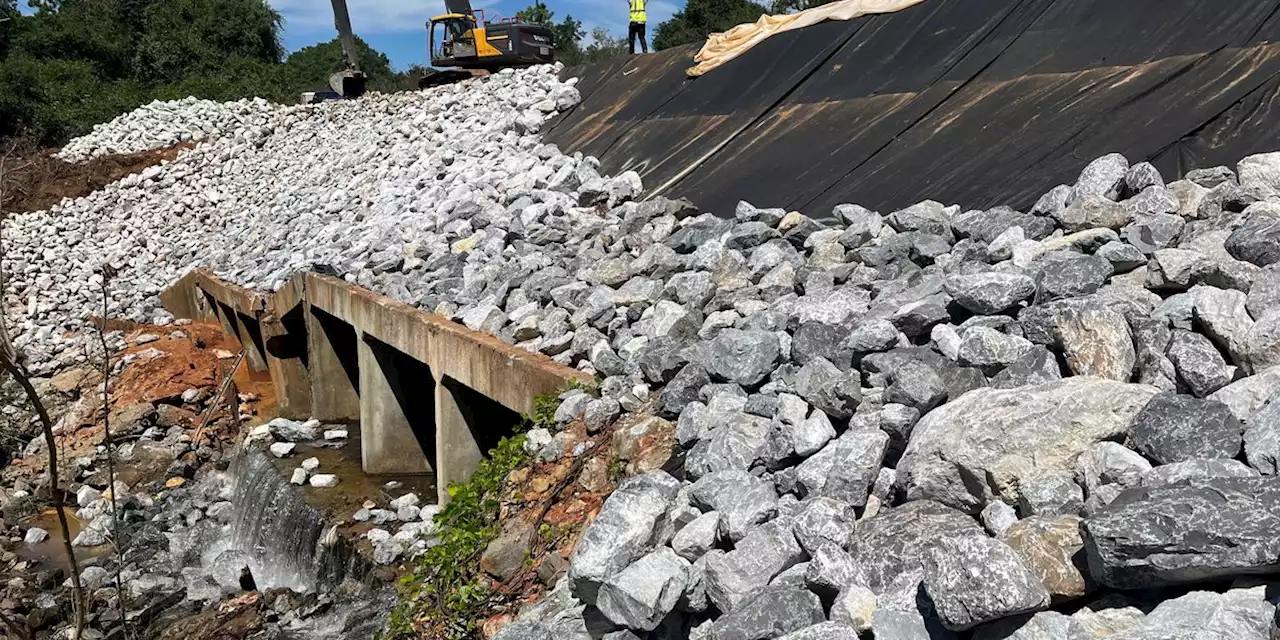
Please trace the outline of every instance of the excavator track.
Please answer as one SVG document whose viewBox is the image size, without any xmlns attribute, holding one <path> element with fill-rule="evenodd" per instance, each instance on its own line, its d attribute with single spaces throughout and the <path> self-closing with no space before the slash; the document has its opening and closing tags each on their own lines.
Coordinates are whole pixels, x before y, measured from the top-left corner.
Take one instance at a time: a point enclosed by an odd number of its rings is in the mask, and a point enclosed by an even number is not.
<svg viewBox="0 0 1280 640">
<path fill-rule="evenodd" d="M 418 85 L 419 89 L 424 89 L 451 84 L 472 78 L 488 76 L 491 72 L 487 70 L 477 69 L 444 69 L 442 70 L 434 70 L 430 73 L 419 80 Z"/>
</svg>

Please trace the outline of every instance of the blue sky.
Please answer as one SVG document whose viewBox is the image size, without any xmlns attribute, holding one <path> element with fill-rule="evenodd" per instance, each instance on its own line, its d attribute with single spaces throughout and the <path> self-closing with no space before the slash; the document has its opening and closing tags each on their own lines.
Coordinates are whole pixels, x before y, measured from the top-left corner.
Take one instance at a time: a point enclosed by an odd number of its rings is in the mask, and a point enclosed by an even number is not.
<svg viewBox="0 0 1280 640">
<path fill-rule="evenodd" d="M 425 22 L 432 16 L 443 13 L 443 0 L 348 0 L 353 27 L 357 34 L 372 46 L 387 55 L 395 68 L 402 69 L 413 63 L 427 63 Z M 285 18 L 284 43 L 290 52 L 335 37 L 331 6 L 327 0 L 267 0 Z M 615 36 L 625 36 L 627 20 L 627 0 L 544 0 L 558 21 L 568 14 L 581 21 L 588 35 L 595 26 L 607 27 Z M 532 3 L 532 0 L 471 0 L 473 8 L 484 9 L 490 17 L 496 12 L 503 16 L 510 16 Z M 650 39 L 656 25 L 669 17 L 679 7 L 670 0 L 649 0 L 647 9 Z"/>
</svg>

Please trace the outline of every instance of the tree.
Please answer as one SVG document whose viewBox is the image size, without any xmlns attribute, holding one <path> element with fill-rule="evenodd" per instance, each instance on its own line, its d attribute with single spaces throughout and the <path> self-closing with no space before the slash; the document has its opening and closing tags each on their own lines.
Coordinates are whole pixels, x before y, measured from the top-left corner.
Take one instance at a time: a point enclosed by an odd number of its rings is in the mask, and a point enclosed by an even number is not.
<svg viewBox="0 0 1280 640">
<path fill-rule="evenodd" d="M 309 91 L 327 89 L 329 76 L 345 68 L 345 58 L 339 40 L 336 36 L 333 40 L 303 48 L 289 55 L 286 61 L 284 70 L 289 86 L 300 91 Z M 375 50 L 357 35 L 356 40 L 357 56 L 361 70 L 367 75 L 369 88 L 379 90 L 393 90 L 396 83 L 396 74 L 392 71 L 389 59 L 383 54 Z"/>
<path fill-rule="evenodd" d="M 762 14 L 767 12 L 764 6 L 750 0 L 689 0 L 681 11 L 676 12 L 670 19 L 660 24 L 656 30 L 652 41 L 654 48 L 659 50 L 704 40 L 712 33 L 723 32 L 739 24 L 756 22 Z"/>
<path fill-rule="evenodd" d="M 621 37 L 614 37 L 605 27 L 595 27 L 592 32 L 592 42 L 582 51 L 581 64 L 591 64 L 606 61 L 629 53 L 626 39 Z"/>
<path fill-rule="evenodd" d="M 556 59 L 570 66 L 581 64 L 583 60 L 583 53 L 581 41 L 585 33 L 581 22 L 568 15 L 558 24 L 554 22 L 554 12 L 541 0 L 536 0 L 534 4 L 516 13 L 516 18 L 523 22 L 543 25 L 551 28 L 556 50 Z"/>
<path fill-rule="evenodd" d="M 20 17 L 16 5 L 16 0 L 0 0 L 0 61 L 3 61 L 7 56 L 11 37 L 11 33 Z"/>
<path fill-rule="evenodd" d="M 775 14 L 785 14 L 814 8 L 828 4 L 837 0 L 774 0 L 770 11 Z"/>
</svg>

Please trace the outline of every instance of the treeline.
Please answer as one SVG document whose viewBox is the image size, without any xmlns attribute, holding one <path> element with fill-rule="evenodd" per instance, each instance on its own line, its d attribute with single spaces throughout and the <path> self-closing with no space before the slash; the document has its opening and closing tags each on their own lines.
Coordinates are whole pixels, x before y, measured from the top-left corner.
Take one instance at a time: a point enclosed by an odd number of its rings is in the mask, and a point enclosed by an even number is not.
<svg viewBox="0 0 1280 640">
<path fill-rule="evenodd" d="M 301 92 L 326 88 L 329 74 L 342 68 L 342 54 L 336 39 L 286 55 L 280 40 L 282 17 L 263 0 L 32 0 L 33 15 L 20 15 L 15 0 L 0 0 L 0 140 L 21 136 L 43 145 L 58 145 L 115 116 L 156 99 L 176 99 L 190 95 L 222 101 L 257 96 L 280 102 L 296 102 Z M 387 58 L 360 41 L 361 63 L 373 89 L 392 90 L 416 86 L 417 73 L 394 73 Z"/>
</svg>

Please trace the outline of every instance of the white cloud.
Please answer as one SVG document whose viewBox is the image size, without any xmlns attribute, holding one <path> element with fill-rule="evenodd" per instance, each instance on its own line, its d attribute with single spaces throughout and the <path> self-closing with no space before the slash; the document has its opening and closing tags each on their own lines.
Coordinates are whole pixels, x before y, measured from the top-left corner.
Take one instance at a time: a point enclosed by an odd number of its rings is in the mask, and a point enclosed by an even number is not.
<svg viewBox="0 0 1280 640">
<path fill-rule="evenodd" d="M 354 32 L 360 35 L 392 32 L 425 31 L 425 24 L 432 16 L 444 13 L 444 3 L 440 0 L 347 0 Z M 269 0 L 270 4 L 284 16 L 286 29 L 293 31 L 332 30 L 334 25 L 331 3 L 324 0 Z"/>
</svg>

